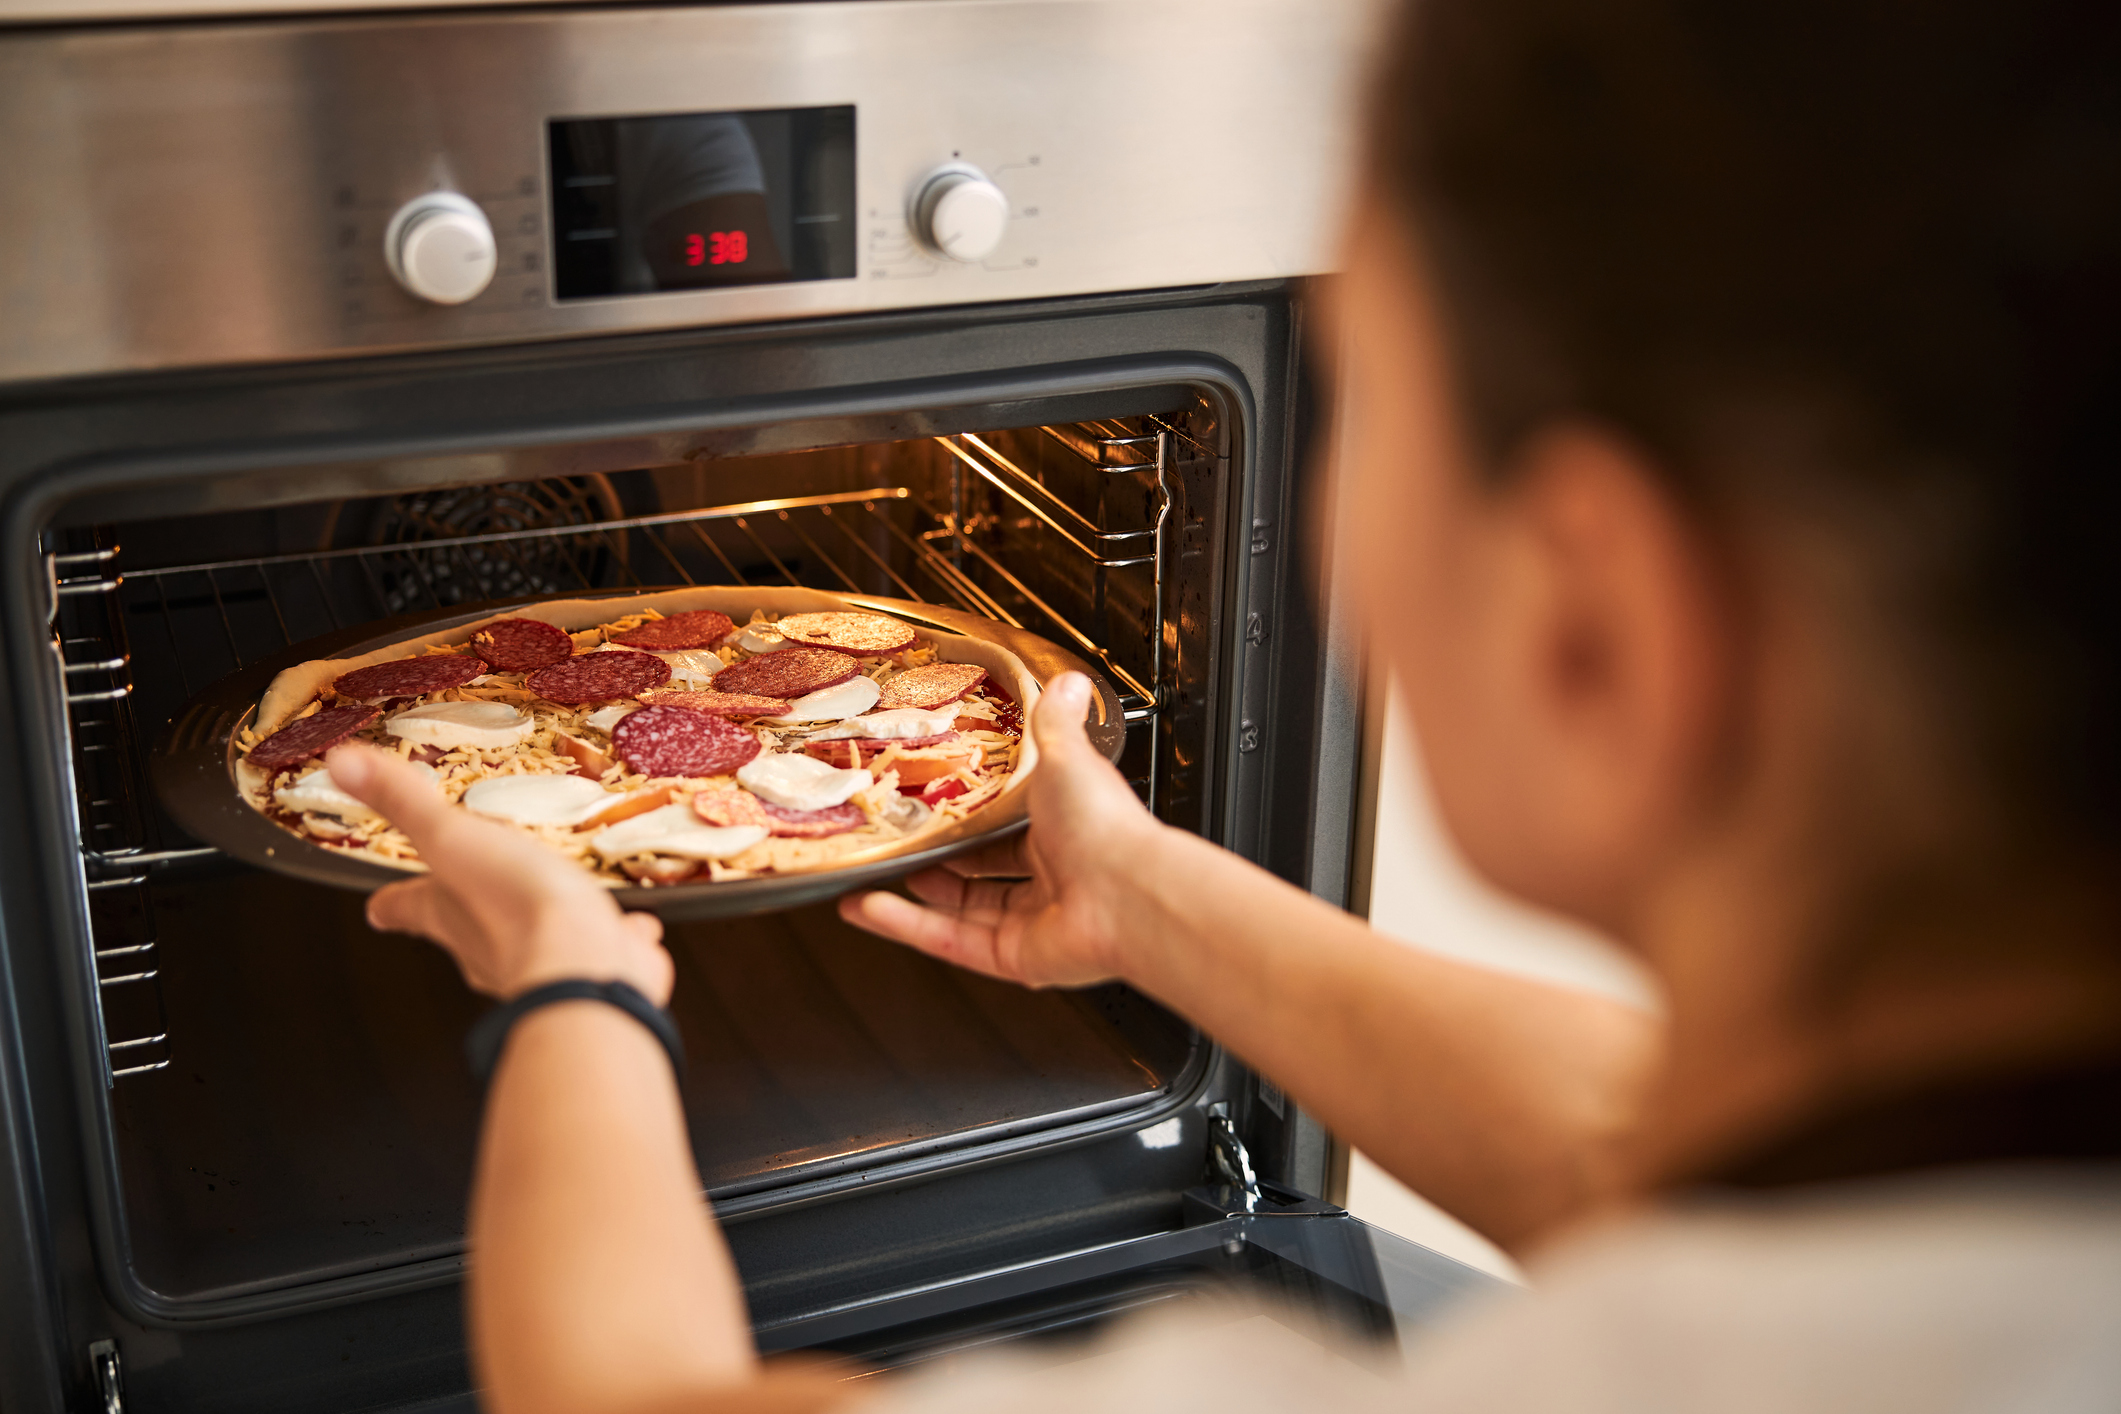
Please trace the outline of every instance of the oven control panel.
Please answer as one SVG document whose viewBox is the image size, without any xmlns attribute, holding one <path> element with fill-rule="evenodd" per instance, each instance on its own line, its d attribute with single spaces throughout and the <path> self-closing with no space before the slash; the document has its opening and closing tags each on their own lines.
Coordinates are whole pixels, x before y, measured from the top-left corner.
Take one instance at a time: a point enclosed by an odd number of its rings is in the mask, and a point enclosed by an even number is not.
<svg viewBox="0 0 2121 1414">
<path fill-rule="evenodd" d="M 554 297 L 564 301 L 852 279 L 857 275 L 856 109 L 848 104 L 807 108 L 564 119 L 548 123 L 550 231 Z"/>
<path fill-rule="evenodd" d="M 0 384 L 92 373 L 310 358 L 1298 276 L 1332 268 L 1357 149 L 1355 116 L 1377 0 L 879 0 L 849 3 L 538 9 L 17 30 L 0 35 L 0 142 L 11 155 L 10 185 L 38 199 L 0 204 Z"/>
</svg>

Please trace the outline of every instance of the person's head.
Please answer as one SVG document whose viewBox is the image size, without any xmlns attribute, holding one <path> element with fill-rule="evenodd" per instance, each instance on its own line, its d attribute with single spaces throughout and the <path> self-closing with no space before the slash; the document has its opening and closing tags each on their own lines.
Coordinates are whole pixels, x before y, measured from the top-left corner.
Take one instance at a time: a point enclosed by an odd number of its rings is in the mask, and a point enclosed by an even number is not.
<svg viewBox="0 0 2121 1414">
<path fill-rule="evenodd" d="M 2121 553 L 2121 219 L 2121 10 L 2059 0 L 1913 4 L 1866 0 L 1418 0 L 1398 30 L 1373 108 L 1371 177 L 1335 302 L 1358 583 L 1376 649 L 1410 698 L 1441 813 L 1472 863 L 1508 890 L 1596 923 L 1644 950 L 1673 987 L 1680 1046 L 1743 1048 L 1749 1034 L 1783 1043 L 1779 1092 L 1814 1091 L 1958 1049 L 1965 1065 L 2110 1042 L 2121 929 Z"/>
</svg>

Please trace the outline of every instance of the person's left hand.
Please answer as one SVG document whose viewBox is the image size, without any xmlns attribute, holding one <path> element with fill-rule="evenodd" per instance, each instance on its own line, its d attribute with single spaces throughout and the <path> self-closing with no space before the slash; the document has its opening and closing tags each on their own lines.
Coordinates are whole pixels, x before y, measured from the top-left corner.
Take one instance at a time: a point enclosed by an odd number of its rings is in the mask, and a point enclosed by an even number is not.
<svg viewBox="0 0 2121 1414">
<path fill-rule="evenodd" d="M 550 981 L 571 978 L 627 982 L 660 1006 L 667 1001 L 673 982 L 672 960 L 660 944 L 662 925 L 653 915 L 622 912 L 609 892 L 575 864 L 531 837 L 447 804 L 432 782 L 395 757 L 361 744 L 347 744 L 328 753 L 326 765 L 337 785 L 382 814 L 410 838 L 430 871 L 426 876 L 387 886 L 371 896 L 366 915 L 373 928 L 426 935 L 451 954 L 471 988 L 503 1000 Z"/>
</svg>

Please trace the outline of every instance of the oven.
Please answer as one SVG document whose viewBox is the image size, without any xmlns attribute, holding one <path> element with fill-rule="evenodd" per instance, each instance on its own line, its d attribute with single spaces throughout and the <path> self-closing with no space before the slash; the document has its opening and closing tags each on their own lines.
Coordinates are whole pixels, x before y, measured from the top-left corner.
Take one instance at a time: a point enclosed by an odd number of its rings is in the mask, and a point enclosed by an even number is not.
<svg viewBox="0 0 2121 1414">
<path fill-rule="evenodd" d="M 1129 731 L 1121 766 L 1151 809 L 1338 903 L 1349 887 L 1360 735 L 1353 655 L 1326 588 L 1303 457 L 1314 419 L 1301 350 L 1309 277 L 1329 266 L 1363 7 L 968 0 L 136 21 L 95 5 L 1 33 L 0 489 L 6 694 L 0 700 L 0 1122 L 0 1408 L 344 1410 L 472 1407 L 459 1306 L 465 1205 L 479 1101 L 460 1043 L 479 1006 L 431 946 L 366 930 L 357 896 L 246 868 L 183 833 L 157 806 L 151 774 L 200 688 L 372 636 L 396 617 L 565 592 L 692 584 L 798 585 L 944 605 L 1030 629 L 1092 663 L 1118 693 Z M 1033 993 L 966 976 L 843 927 L 827 906 L 670 928 L 699 1172 L 733 1244 L 763 1349 L 825 1351 L 872 1370 L 988 1342 L 1084 1329 L 1116 1313 L 1247 1281 L 1383 1336 L 1480 1279 L 1339 1212 L 1331 1136 L 1208 1037 L 1126 987 Z"/>
</svg>

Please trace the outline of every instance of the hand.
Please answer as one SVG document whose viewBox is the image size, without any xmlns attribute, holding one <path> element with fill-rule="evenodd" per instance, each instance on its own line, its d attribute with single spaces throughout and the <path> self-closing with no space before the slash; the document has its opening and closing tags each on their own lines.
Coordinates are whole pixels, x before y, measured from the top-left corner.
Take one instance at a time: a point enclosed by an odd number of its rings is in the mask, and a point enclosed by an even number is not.
<svg viewBox="0 0 2121 1414">
<path fill-rule="evenodd" d="M 1040 756 L 1027 784 L 1032 825 L 1025 835 L 910 878 L 908 887 L 928 908 L 882 891 L 841 900 L 841 917 L 857 926 L 972 970 L 1033 986 L 1081 986 L 1123 974 L 1129 925 L 1139 923 L 1147 903 L 1138 885 L 1152 876 L 1162 828 L 1145 810 L 1120 774 L 1089 742 L 1084 725 L 1093 687 L 1084 675 L 1069 672 L 1054 679 L 1039 699 L 1031 723 Z"/>
<path fill-rule="evenodd" d="M 448 804 L 429 780 L 398 759 L 371 747 L 351 743 L 328 753 L 325 764 L 340 787 L 372 807 L 410 837 L 430 871 L 427 876 L 387 886 L 370 897 L 366 918 L 378 930 L 422 934 L 448 950 L 472 989 L 505 1000 L 546 982 L 567 978 L 628 982 L 660 1006 L 667 1001 L 673 983 L 673 963 L 660 945 L 662 923 L 651 915 L 626 913 L 592 877 L 532 837 Z"/>
</svg>

